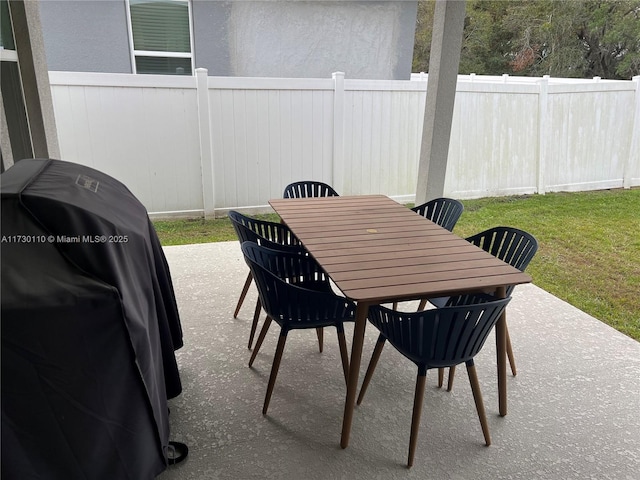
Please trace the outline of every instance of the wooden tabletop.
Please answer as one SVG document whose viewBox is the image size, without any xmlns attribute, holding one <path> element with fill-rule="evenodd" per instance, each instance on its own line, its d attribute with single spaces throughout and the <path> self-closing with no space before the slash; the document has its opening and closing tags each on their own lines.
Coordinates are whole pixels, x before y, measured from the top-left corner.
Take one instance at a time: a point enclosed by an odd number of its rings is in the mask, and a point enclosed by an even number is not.
<svg viewBox="0 0 640 480">
<path fill-rule="evenodd" d="M 375 303 L 442 296 L 464 291 L 489 290 L 504 286 L 531 282 L 531 277 L 448 231 L 383 195 L 332 197 L 270 200 L 270 204 L 323 268 L 346 297 L 358 302 Z"/>
</svg>

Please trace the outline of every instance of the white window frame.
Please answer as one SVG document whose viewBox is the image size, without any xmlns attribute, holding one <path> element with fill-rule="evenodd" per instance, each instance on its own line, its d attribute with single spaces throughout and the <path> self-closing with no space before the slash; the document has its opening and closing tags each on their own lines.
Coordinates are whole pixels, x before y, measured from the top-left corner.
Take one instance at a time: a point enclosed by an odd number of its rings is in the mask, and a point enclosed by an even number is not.
<svg viewBox="0 0 640 480">
<path fill-rule="evenodd" d="M 0 61 L 14 62 L 16 63 L 18 62 L 18 58 L 17 51 L 15 50 L 11 50 L 3 48 L 5 47 L 0 47 Z"/>
<path fill-rule="evenodd" d="M 190 58 L 192 76 L 195 75 L 194 54 L 193 25 L 192 4 L 192 0 L 168 0 L 173 2 L 187 4 L 188 8 L 189 32 L 190 52 L 169 52 L 157 51 L 135 50 L 132 27 L 131 10 L 130 0 L 125 0 L 126 6 L 126 14 L 128 26 L 128 30 L 131 64 L 133 74 L 137 74 L 136 56 L 142 56 L 155 57 Z"/>
</svg>

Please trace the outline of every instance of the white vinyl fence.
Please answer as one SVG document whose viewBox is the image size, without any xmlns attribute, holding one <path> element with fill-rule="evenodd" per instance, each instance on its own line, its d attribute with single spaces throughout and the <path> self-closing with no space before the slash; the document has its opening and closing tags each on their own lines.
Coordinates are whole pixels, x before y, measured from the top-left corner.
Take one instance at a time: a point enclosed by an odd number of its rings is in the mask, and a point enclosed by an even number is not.
<svg viewBox="0 0 640 480">
<path fill-rule="evenodd" d="M 414 200 L 427 86 L 426 75 L 414 75 L 410 81 L 351 80 L 336 72 L 331 79 L 302 79 L 207 77 L 206 70 L 198 69 L 195 77 L 183 77 L 63 72 L 49 72 L 62 159 L 87 165 L 111 175 L 126 184 L 151 213 L 159 215 L 220 215 L 233 208 L 253 212 L 267 209 L 268 199 L 281 197 L 284 187 L 292 181 L 312 179 L 328 182 L 342 195 L 381 193 L 405 202 Z M 444 194 L 459 199 L 493 196 L 640 186 L 640 76 L 631 81 L 577 80 L 546 78 L 459 76 Z"/>
</svg>

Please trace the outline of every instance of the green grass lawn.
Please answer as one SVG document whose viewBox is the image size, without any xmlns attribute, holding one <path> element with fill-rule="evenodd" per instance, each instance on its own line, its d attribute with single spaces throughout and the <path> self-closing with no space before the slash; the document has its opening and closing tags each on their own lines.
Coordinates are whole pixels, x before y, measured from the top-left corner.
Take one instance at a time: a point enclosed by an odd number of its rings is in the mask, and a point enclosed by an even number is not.
<svg viewBox="0 0 640 480">
<path fill-rule="evenodd" d="M 640 341 L 640 189 L 619 190 L 491 198 L 463 201 L 465 210 L 453 232 L 464 237 L 494 226 L 510 226 L 519 228 L 533 234 L 539 242 L 539 250 L 527 270 L 533 278 L 535 284 L 635 339 Z M 163 245 L 169 245 L 238 240 L 228 218 L 212 220 L 187 220 L 153 221 Z M 276 221 L 277 215 L 259 216 Z"/>
</svg>

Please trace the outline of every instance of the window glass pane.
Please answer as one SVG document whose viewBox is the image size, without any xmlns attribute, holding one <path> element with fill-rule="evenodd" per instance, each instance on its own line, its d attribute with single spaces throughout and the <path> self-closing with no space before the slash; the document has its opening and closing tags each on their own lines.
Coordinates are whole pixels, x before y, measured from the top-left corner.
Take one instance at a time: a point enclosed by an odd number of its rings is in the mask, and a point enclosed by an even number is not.
<svg viewBox="0 0 640 480">
<path fill-rule="evenodd" d="M 15 50 L 12 28 L 9 13 L 8 4 L 7 0 L 0 0 L 0 47 L 3 47 L 8 50 Z"/>
<path fill-rule="evenodd" d="M 191 58 L 161 57 L 136 56 L 136 65 L 137 73 L 142 74 L 162 74 L 185 75 L 191 75 Z"/>
<path fill-rule="evenodd" d="M 131 19 L 134 45 L 134 50 L 139 50 L 190 53 L 190 45 L 188 2 L 165 0 L 130 0 Z"/>
</svg>

